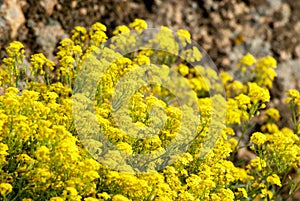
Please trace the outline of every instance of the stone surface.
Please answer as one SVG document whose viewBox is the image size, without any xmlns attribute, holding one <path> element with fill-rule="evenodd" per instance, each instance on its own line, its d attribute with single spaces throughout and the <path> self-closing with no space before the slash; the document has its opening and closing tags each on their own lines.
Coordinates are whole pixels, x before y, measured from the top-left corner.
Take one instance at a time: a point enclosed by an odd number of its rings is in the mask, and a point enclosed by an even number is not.
<svg viewBox="0 0 300 201">
<path fill-rule="evenodd" d="M 47 24 L 48 25 L 40 24 L 34 27 L 34 30 L 37 37 L 36 41 L 39 46 L 40 46 L 42 51 L 45 55 L 45 56 L 53 61 L 54 57 L 53 53 L 55 50 L 57 43 L 68 36 L 57 21 L 52 21 Z"/>
<path fill-rule="evenodd" d="M 55 5 L 58 3 L 57 0 L 42 0 L 40 4 L 41 4 L 41 5 L 45 10 L 47 15 L 51 15 L 53 12 Z"/>
<path fill-rule="evenodd" d="M 276 70 L 278 77 L 281 81 L 281 83 L 283 86 L 283 90 L 286 91 L 290 89 L 296 89 L 300 90 L 300 59 L 296 59 L 298 60 L 292 60 L 285 62 L 279 64 Z"/>
<path fill-rule="evenodd" d="M 4 16 L 6 23 L 10 28 L 11 31 L 10 36 L 11 38 L 15 38 L 17 34 L 18 29 L 25 23 L 25 19 L 24 15 L 22 11 L 22 3 L 19 2 L 21 1 L 15 0 L 4 0 L 4 1 L 0 8 L 1 12 L 1 15 Z"/>
</svg>

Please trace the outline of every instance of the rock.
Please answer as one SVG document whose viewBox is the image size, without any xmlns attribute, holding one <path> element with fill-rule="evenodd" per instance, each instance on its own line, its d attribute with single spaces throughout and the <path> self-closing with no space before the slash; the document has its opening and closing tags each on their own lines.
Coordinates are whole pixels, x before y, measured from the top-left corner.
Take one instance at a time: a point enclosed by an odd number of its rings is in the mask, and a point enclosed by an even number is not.
<svg viewBox="0 0 300 201">
<path fill-rule="evenodd" d="M 10 34 L 11 30 L 6 19 L 2 16 L 0 18 L 0 37 L 1 35 L 0 40 L 0 48 L 2 49 L 6 42 L 9 41 L 10 37 Z"/>
<path fill-rule="evenodd" d="M 10 36 L 11 38 L 15 38 L 17 34 L 18 29 L 25 23 L 25 19 L 24 15 L 22 11 L 22 4 L 17 0 L 4 0 L 4 1 L 0 9 L 1 9 L 1 13 L 2 13 L 7 24 L 10 27 L 11 31 Z"/>
<path fill-rule="evenodd" d="M 300 58 L 300 44 L 298 44 L 295 48 L 294 53 L 293 53 L 296 58 Z"/>
<path fill-rule="evenodd" d="M 250 151 L 246 148 L 242 148 L 238 150 L 237 158 L 240 160 L 245 159 L 248 161 L 249 161 L 255 158 L 256 155 L 252 152 Z"/>
<path fill-rule="evenodd" d="M 261 15 L 270 15 L 274 13 L 275 11 L 279 9 L 282 3 L 281 0 L 266 0 L 266 4 L 259 5 L 257 8 L 258 13 Z"/>
<path fill-rule="evenodd" d="M 273 22 L 275 28 L 286 25 L 289 21 L 289 20 L 291 13 L 291 9 L 289 5 L 285 3 L 283 4 L 282 5 L 279 10 L 275 12 L 274 16 L 276 20 L 274 23 Z"/>
<path fill-rule="evenodd" d="M 272 55 L 271 46 L 271 44 L 267 41 L 263 40 L 260 36 L 258 36 L 252 39 L 247 41 L 247 51 L 256 56 L 257 57 L 261 57 L 269 55 Z"/>
<path fill-rule="evenodd" d="M 86 8 L 81 8 L 80 11 L 81 16 L 82 15 L 86 15 L 88 11 L 87 10 Z"/>
<path fill-rule="evenodd" d="M 46 57 L 53 61 L 54 58 L 53 53 L 55 49 L 58 42 L 64 38 L 68 37 L 67 35 L 62 28 L 60 24 L 56 21 L 52 21 L 47 25 L 41 25 L 43 24 L 38 25 L 34 28 L 35 34 L 37 37 L 37 42 L 40 47 L 41 45 L 41 48 Z"/>
<path fill-rule="evenodd" d="M 299 80 L 300 76 L 300 59 L 296 59 L 298 60 L 292 60 L 278 64 L 278 66 L 276 70 L 278 78 L 281 80 L 282 80 L 283 90 L 286 91 L 294 88 L 300 90 L 300 84 Z"/>
<path fill-rule="evenodd" d="M 270 10 L 272 11 L 276 11 L 277 10 L 281 7 L 282 1 L 280 0 L 267 0 L 268 5 Z"/>
<path fill-rule="evenodd" d="M 58 3 L 57 0 L 43 0 L 40 2 L 41 6 L 45 9 L 47 15 L 51 15 L 53 12 L 55 5 Z"/>
</svg>

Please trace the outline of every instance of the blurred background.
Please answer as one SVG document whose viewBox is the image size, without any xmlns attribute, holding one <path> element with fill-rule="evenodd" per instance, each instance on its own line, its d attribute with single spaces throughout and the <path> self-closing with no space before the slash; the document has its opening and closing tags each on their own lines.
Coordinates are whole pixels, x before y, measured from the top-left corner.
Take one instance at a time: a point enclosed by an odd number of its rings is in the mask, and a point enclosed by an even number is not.
<svg viewBox="0 0 300 201">
<path fill-rule="evenodd" d="M 110 35 L 114 28 L 119 25 L 128 24 L 136 18 L 141 18 L 147 21 L 149 27 L 159 27 L 163 25 L 175 30 L 180 29 L 186 29 L 190 31 L 194 40 L 199 43 L 209 55 L 220 70 L 232 71 L 239 58 L 248 52 L 257 57 L 261 57 L 269 55 L 274 56 L 278 63 L 277 76 L 272 92 L 272 102 L 282 113 L 287 109 L 281 104 L 285 91 L 291 88 L 300 89 L 300 32 L 300 0 L 164 0 L 56 0 L 0 0 L 0 59 L 5 57 L 5 47 L 13 40 L 21 41 L 25 45 L 27 60 L 31 54 L 40 52 L 45 54 L 50 59 L 55 60 L 55 51 L 60 40 L 69 36 L 73 28 L 78 25 L 88 28 L 95 22 L 100 22 L 108 26 L 108 35 Z M 286 124 L 289 120 L 283 118 L 282 123 Z"/>
</svg>

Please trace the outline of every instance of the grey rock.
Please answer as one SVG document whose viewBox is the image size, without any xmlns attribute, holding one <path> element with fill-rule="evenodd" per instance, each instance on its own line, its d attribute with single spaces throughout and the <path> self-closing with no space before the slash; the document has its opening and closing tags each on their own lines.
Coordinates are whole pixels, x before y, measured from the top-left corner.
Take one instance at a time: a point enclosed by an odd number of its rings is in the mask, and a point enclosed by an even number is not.
<svg viewBox="0 0 300 201">
<path fill-rule="evenodd" d="M 298 60 L 290 60 L 286 62 L 280 63 L 278 65 L 276 72 L 279 79 L 282 80 L 281 83 L 283 85 L 284 91 L 286 91 L 290 89 L 296 89 L 300 90 L 300 59 L 296 59 Z"/>
</svg>

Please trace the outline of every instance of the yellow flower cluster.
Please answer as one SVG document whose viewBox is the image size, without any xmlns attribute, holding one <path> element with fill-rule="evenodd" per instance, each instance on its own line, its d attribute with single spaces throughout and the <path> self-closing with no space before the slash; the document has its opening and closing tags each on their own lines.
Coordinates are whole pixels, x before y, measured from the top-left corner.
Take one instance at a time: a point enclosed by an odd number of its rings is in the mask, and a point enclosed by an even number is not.
<svg viewBox="0 0 300 201">
<path fill-rule="evenodd" d="M 1 195 L 5 195 L 11 192 L 12 192 L 12 188 L 11 184 L 7 183 L 1 183 L 0 186 L 0 193 Z"/>
<path fill-rule="evenodd" d="M 273 57 L 269 56 L 261 58 L 257 61 L 252 55 L 248 53 L 248 54 L 241 58 L 237 66 L 239 70 L 240 71 L 237 71 L 238 76 L 241 77 L 242 81 L 255 81 L 259 86 L 263 87 L 272 88 L 272 82 L 276 76 L 275 68 L 277 67 L 277 63 L 275 59 Z"/>
<path fill-rule="evenodd" d="M 129 25 L 132 29 L 137 30 L 142 30 L 147 29 L 148 25 L 147 24 L 144 20 L 140 19 L 135 19 L 134 22 L 130 23 Z"/>
<path fill-rule="evenodd" d="M 257 145 L 261 145 L 263 144 L 267 141 L 267 137 L 263 134 L 259 132 L 255 132 L 257 133 L 253 133 L 250 140 L 251 142 Z"/>
<path fill-rule="evenodd" d="M 256 59 L 252 56 L 254 55 L 252 55 L 248 53 L 249 54 L 247 54 L 241 58 L 237 66 L 242 72 L 245 72 L 247 69 L 248 68 L 253 65 L 256 61 Z"/>
<path fill-rule="evenodd" d="M 7 85 L 11 86 L 18 87 L 19 81 L 21 76 L 21 72 L 26 70 L 22 64 L 25 57 L 24 47 L 23 44 L 17 41 L 13 41 L 15 42 L 10 43 L 6 50 L 8 57 L 3 59 L 3 64 L 0 65 L 0 85 Z"/>
<path fill-rule="evenodd" d="M 128 26 L 122 25 L 113 30 L 114 37 L 107 43 L 106 26 L 100 23 L 94 24 L 89 31 L 78 25 L 72 32 L 71 38 L 62 40 L 57 52 L 58 65 L 49 60 L 42 54 L 31 55 L 30 65 L 31 75 L 24 73 L 22 69 L 24 54 L 23 45 L 18 42 L 11 43 L 7 49 L 8 57 L 3 60 L 0 73 L 1 88 L 6 89 L 0 97 L 0 200 L 36 200 L 67 201 L 83 200 L 88 201 L 155 201 L 246 200 L 282 200 L 281 190 L 293 193 L 293 189 L 288 189 L 287 173 L 292 169 L 300 167 L 300 142 L 298 137 L 300 96 L 297 90 L 288 91 L 286 101 L 292 109 L 294 128 L 279 128 L 276 123 L 280 120 L 280 112 L 274 108 L 269 108 L 262 112 L 268 106 L 276 62 L 271 56 L 256 60 L 251 54 L 244 55 L 237 66 L 238 72 L 234 77 L 225 71 L 220 74 L 221 83 L 216 71 L 203 65 L 201 61 L 205 55 L 192 42 L 190 33 L 185 30 L 172 31 L 166 27 L 150 34 L 143 46 L 129 53 L 130 48 L 137 48 L 140 41 L 138 37 L 147 32 L 148 24 L 143 20 L 137 19 Z M 242 145 L 243 138 L 247 137 L 249 128 L 254 124 L 253 118 L 259 115 L 263 115 L 261 128 L 249 134 L 250 142 Z M 254 155 L 246 164 L 237 156 L 242 146 L 250 147 Z M 26 84 L 25 88 L 17 88 L 21 77 Z M 220 95 L 225 88 L 226 99 Z M 250 76 L 248 80 L 243 79 L 247 72 Z M 226 116 L 222 111 L 226 110 Z"/>
<path fill-rule="evenodd" d="M 300 128 L 300 120 L 299 122 L 300 116 L 300 96 L 299 91 L 298 91 L 294 89 L 290 89 L 286 94 L 287 97 L 285 101 L 289 106 L 291 110 L 292 114 L 292 121 L 294 128 L 294 133 L 299 134 Z"/>
</svg>

